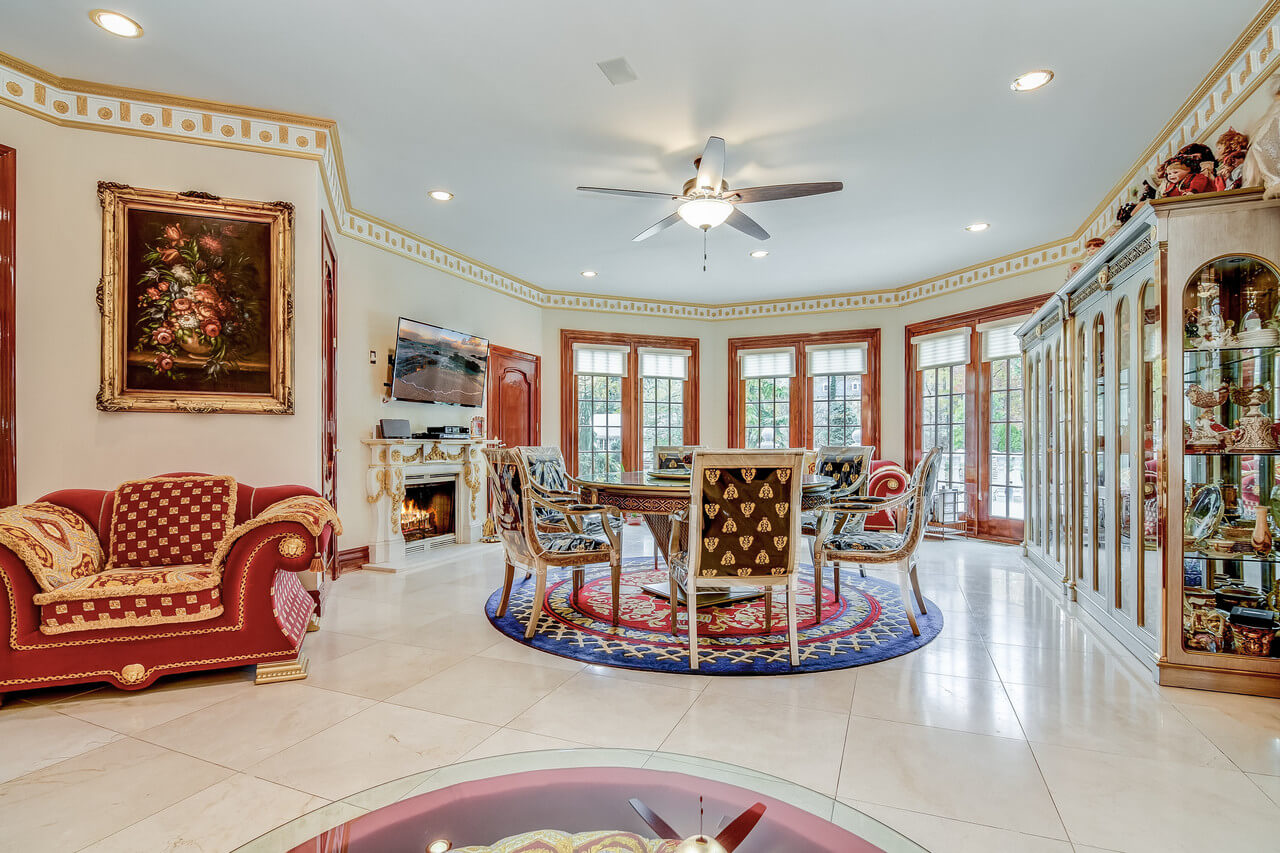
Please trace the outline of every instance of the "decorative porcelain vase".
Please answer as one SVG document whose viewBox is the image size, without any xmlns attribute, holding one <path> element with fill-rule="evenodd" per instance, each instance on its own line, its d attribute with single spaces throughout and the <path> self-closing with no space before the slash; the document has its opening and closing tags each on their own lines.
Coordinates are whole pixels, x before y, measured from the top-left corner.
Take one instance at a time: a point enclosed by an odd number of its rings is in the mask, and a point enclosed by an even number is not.
<svg viewBox="0 0 1280 853">
<path fill-rule="evenodd" d="M 1255 552 L 1261 556 L 1271 552 L 1273 543 L 1268 522 L 1268 513 L 1260 509 L 1257 513 L 1254 529 L 1251 541 Z"/>
<path fill-rule="evenodd" d="M 1271 393 L 1266 387 L 1259 385 L 1250 389 L 1236 388 L 1231 391 L 1231 399 L 1237 405 L 1245 407 L 1245 412 L 1238 421 L 1238 434 L 1234 438 L 1232 449 L 1239 452 L 1266 452 L 1276 450 L 1277 446 L 1272 429 L 1273 423 L 1270 417 L 1262 412 L 1261 406 L 1271 400 Z"/>
<path fill-rule="evenodd" d="M 198 356 L 206 356 L 210 354 L 213 348 L 212 344 L 202 344 L 196 335 L 178 336 L 176 340 L 180 348 L 191 355 Z"/>
</svg>

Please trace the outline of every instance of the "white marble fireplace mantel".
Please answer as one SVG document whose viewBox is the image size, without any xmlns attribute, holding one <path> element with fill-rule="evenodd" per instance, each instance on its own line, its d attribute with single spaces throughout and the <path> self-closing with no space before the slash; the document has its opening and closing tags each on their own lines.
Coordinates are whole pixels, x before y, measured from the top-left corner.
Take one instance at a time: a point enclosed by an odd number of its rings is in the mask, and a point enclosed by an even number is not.
<svg viewBox="0 0 1280 853">
<path fill-rule="evenodd" d="M 455 507 L 455 535 L 458 546 L 478 542 L 481 534 L 485 510 L 484 492 L 485 468 L 480 452 L 487 442 L 478 438 L 457 439 L 365 439 L 361 442 L 370 449 L 370 458 L 366 483 L 368 498 L 375 516 L 374 539 L 371 543 L 368 568 L 386 571 L 403 571 L 431 558 L 428 554 L 406 554 L 406 541 L 401 529 L 401 506 L 406 494 L 406 479 L 421 475 L 433 476 L 453 474 L 456 478 Z"/>
</svg>

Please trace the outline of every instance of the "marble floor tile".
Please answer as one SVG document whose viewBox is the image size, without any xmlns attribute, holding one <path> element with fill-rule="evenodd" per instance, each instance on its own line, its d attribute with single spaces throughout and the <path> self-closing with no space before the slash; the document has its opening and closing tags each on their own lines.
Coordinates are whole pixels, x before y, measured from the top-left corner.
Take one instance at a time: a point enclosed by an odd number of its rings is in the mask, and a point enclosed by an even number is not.
<svg viewBox="0 0 1280 853">
<path fill-rule="evenodd" d="M 1037 759 L 1072 842 L 1136 853 L 1196 853 L 1223 848 L 1225 837 L 1235 838 L 1248 847 L 1247 840 L 1273 839 L 1280 824 L 1280 809 L 1240 770 L 1209 768 L 1039 744 L 1032 745 Z M 1212 817 L 1230 815 L 1229 827 Z"/>
<path fill-rule="evenodd" d="M 1068 841 L 1051 839 L 1002 829 L 859 801 L 846 801 L 852 806 L 914 841 L 932 853 L 993 853 L 998 850 L 1020 853 L 1073 853 L 1073 847 Z"/>
<path fill-rule="evenodd" d="M 575 675 L 509 723 L 511 728 L 594 745 L 653 750 L 659 746 L 698 697 L 697 691 L 656 685 L 646 685 L 618 678 L 590 675 L 584 672 Z"/>
<path fill-rule="evenodd" d="M 70 853 L 123 829 L 232 775 L 231 770 L 131 738 L 123 738 L 0 786 L 0 824 L 4 834 L 3 847 L 8 850 L 47 853 Z"/>
<path fill-rule="evenodd" d="M 1222 695 L 1212 704 L 1176 704 L 1177 709 L 1201 732 L 1230 758 L 1238 767 L 1246 772 L 1280 776 L 1280 700 L 1260 697 Z"/>
<path fill-rule="evenodd" d="M 311 840 L 318 835 L 342 823 L 365 814 L 367 810 L 343 801 L 338 801 L 316 809 L 297 819 L 276 828 L 243 846 L 235 849 L 235 853 L 282 853 Z"/>
<path fill-rule="evenodd" d="M 378 700 L 384 699 L 459 662 L 463 655 L 416 646 L 382 641 L 378 641 L 343 656 L 311 664 L 307 685 Z"/>
<path fill-rule="evenodd" d="M 911 653 L 879 662 L 869 667 L 859 668 L 865 671 L 882 671 L 909 670 L 982 679 L 999 682 L 1000 676 L 988 653 L 986 644 L 981 639 L 960 639 L 949 636 L 949 621 L 940 635 L 921 648 Z"/>
<path fill-rule="evenodd" d="M 640 683 L 666 686 L 689 690 L 702 691 L 710 684 L 724 679 L 687 672 L 657 672 L 599 665 L 587 665 L 583 671 L 588 674 L 621 679 Z"/>
<path fill-rule="evenodd" d="M 512 641 L 493 627 L 479 610 L 471 614 L 436 612 L 429 620 L 419 624 L 386 624 L 375 634 L 381 639 L 459 654 L 475 654 L 500 642 L 508 643 Z"/>
<path fill-rule="evenodd" d="M 472 656 L 426 678 L 387 698 L 388 702 L 496 725 L 503 726 L 574 675 L 571 671 L 476 656 Z"/>
<path fill-rule="evenodd" d="M 133 734 L 240 695 L 254 687 L 252 667 L 211 673 L 195 674 L 163 680 L 142 691 L 127 691 L 109 687 L 69 699 L 58 704 L 57 710 L 69 716 L 126 734 Z"/>
<path fill-rule="evenodd" d="M 757 700 L 746 702 L 738 696 L 701 695 L 660 746 L 663 751 L 715 759 L 781 777 L 828 795 L 834 794 L 840 768 L 840 747 L 846 732 L 849 715 Z"/>
<path fill-rule="evenodd" d="M 340 722 L 264 760 L 248 770 L 253 775 L 333 800 L 340 799 L 383 782 L 453 763 L 496 731 L 492 726 L 392 704 L 380 703 Z"/>
<path fill-rule="evenodd" d="M 861 667 L 837 671 L 789 675 L 731 678 L 712 678 L 702 692 L 704 696 L 730 699 L 744 703 L 763 702 L 812 710 L 848 714 Z"/>
<path fill-rule="evenodd" d="M 1274 802 L 1280 806 L 1280 776 L 1275 776 L 1260 774 L 1247 774 L 1258 787 Z"/>
<path fill-rule="evenodd" d="M 527 663 L 544 667 L 564 669 L 571 672 L 580 672 L 587 666 L 578 661 L 544 652 L 518 642 L 499 642 L 479 652 L 476 656 L 520 663 Z"/>
<path fill-rule="evenodd" d="M 372 700 L 313 687 L 303 681 L 256 686 L 235 700 L 227 700 L 140 732 L 136 736 L 146 741 L 235 769 L 241 770 L 374 704 Z"/>
<path fill-rule="evenodd" d="M 1155 700 L 1110 695 L 1106 692 L 1084 693 L 1066 689 L 1010 684 L 1006 689 L 1029 741 L 1211 767 L 1231 767 L 1231 763 L 1223 753 L 1182 716 L 1173 705 Z"/>
<path fill-rule="evenodd" d="M 241 773 L 223 780 L 85 848 L 83 853 L 136 853 L 141 850 L 169 853 L 225 853 L 251 841 L 285 823 L 328 804 L 328 800 Z"/>
<path fill-rule="evenodd" d="M 327 627 L 326 620 L 321 619 L 321 631 L 305 633 L 302 653 L 314 664 L 346 655 L 377 642 L 373 639 L 352 634 L 344 634 Z M 340 609 L 342 605 L 334 604 L 331 608 Z"/>
<path fill-rule="evenodd" d="M 1001 682 L 911 670 L 880 670 L 869 666 L 859 679 L 850 710 L 855 717 L 867 717 L 1010 738 L 1024 739 L 1023 730 Z M 856 719 L 850 725 L 857 726 L 860 720 Z"/>
<path fill-rule="evenodd" d="M 1152 674 L 1135 659 L 1104 654 L 1081 653 L 1054 648 L 987 642 L 986 647 L 1000 679 L 1009 684 L 1023 684 L 1066 689 L 1081 693 L 1157 698 L 1157 687 Z"/>
<path fill-rule="evenodd" d="M 573 749 L 582 748 L 584 744 L 507 728 L 503 728 L 495 732 L 460 758 L 460 762 L 518 753 L 548 750 Z"/>
<path fill-rule="evenodd" d="M 121 737 L 118 732 L 62 714 L 49 705 L 15 704 L 10 707 L 0 707 L 0 776 L 0 782 L 6 782 L 40 769 L 94 750 Z"/>
<path fill-rule="evenodd" d="M 926 810 L 929 814 L 1061 840 L 1067 837 L 1028 743 L 1013 739 L 863 718 L 851 719 L 837 792 L 841 799 L 862 801 L 911 810 Z"/>
</svg>

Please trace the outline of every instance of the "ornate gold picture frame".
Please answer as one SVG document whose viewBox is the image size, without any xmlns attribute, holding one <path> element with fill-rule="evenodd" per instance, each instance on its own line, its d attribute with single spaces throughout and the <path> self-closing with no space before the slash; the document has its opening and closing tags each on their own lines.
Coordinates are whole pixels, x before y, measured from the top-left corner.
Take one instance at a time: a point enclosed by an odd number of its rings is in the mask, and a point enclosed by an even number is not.
<svg viewBox="0 0 1280 853">
<path fill-rule="evenodd" d="M 103 271 L 96 298 L 102 319 L 102 381 L 96 404 L 103 411 L 223 412 L 293 414 L 293 205 L 286 202 L 259 202 L 221 198 L 205 193 L 141 189 L 100 181 L 97 192 L 103 209 Z"/>
</svg>

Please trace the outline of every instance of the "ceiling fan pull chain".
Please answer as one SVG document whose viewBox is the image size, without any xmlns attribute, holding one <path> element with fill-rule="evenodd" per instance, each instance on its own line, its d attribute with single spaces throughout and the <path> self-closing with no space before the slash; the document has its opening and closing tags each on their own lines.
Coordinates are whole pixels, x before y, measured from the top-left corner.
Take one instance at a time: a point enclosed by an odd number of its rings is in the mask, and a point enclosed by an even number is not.
<svg viewBox="0 0 1280 853">
<path fill-rule="evenodd" d="M 703 227 L 703 240 L 704 244 L 703 249 L 703 272 L 707 272 L 707 236 L 709 229 Z"/>
</svg>

